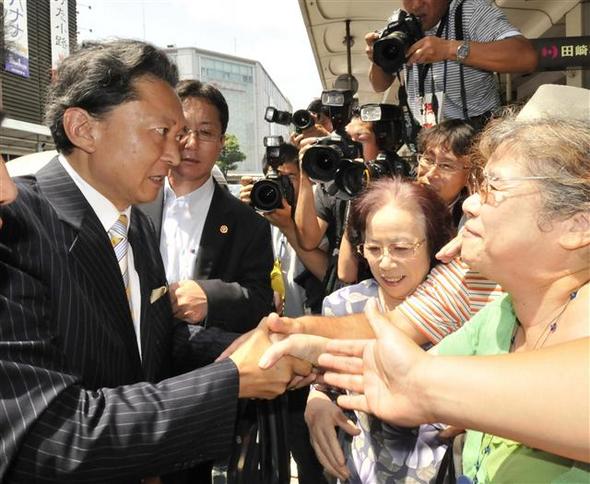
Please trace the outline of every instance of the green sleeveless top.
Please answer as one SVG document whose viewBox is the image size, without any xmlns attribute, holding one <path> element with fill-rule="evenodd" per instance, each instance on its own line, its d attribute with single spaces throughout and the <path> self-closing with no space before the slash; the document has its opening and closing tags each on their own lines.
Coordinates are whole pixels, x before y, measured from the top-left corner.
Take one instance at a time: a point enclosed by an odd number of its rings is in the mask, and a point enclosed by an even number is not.
<svg viewBox="0 0 590 484">
<path fill-rule="evenodd" d="M 579 483 L 590 483 L 590 465 L 531 448 L 517 442 L 476 431 L 468 430 L 463 453 L 463 474 L 479 484 L 488 483 Z M 510 295 L 506 295 L 487 305 L 459 330 L 443 339 L 437 346 L 438 354 L 449 356 L 472 355 L 492 355 L 508 353 L 511 345 L 511 339 L 517 325 Z M 490 411 L 502 411 L 502 409 L 493 409 Z M 539 422 L 541 430 L 544 422 Z"/>
</svg>

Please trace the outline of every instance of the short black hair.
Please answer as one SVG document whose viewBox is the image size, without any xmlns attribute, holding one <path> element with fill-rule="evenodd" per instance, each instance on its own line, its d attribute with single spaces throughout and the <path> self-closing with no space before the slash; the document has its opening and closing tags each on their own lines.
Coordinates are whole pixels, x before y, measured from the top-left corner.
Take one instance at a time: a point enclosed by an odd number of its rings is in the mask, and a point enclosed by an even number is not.
<svg viewBox="0 0 590 484">
<path fill-rule="evenodd" d="M 164 81 L 174 88 L 178 82 L 178 71 L 176 66 L 163 51 L 150 44 L 136 40 L 119 39 L 112 41 L 83 43 L 79 49 L 64 59 L 57 70 L 56 79 L 50 87 L 47 98 L 45 119 L 58 151 L 67 154 L 73 150 L 74 146 L 67 136 L 63 127 L 63 117 L 67 108 L 76 107 L 84 109 L 91 115 L 98 118 L 104 115 L 118 105 L 137 99 L 136 81 L 143 77 L 150 77 Z"/>
<path fill-rule="evenodd" d="M 182 102 L 183 101 L 188 98 L 202 98 L 211 104 L 217 109 L 222 129 L 222 135 L 226 132 L 229 119 L 229 111 L 227 103 L 223 95 L 217 88 L 210 84 L 204 83 L 198 80 L 183 80 L 178 85 L 176 91 Z"/>
<path fill-rule="evenodd" d="M 451 119 L 442 122 L 429 128 L 422 129 L 418 136 L 418 151 L 423 152 L 431 146 L 442 145 L 457 156 L 461 156 L 469 154 L 477 131 L 468 122 L 458 119 Z"/>
<path fill-rule="evenodd" d="M 319 115 L 323 114 L 329 116 L 329 108 L 323 105 L 321 99 L 317 98 L 319 99 L 315 99 L 308 105 L 307 110 L 319 116 Z"/>
</svg>

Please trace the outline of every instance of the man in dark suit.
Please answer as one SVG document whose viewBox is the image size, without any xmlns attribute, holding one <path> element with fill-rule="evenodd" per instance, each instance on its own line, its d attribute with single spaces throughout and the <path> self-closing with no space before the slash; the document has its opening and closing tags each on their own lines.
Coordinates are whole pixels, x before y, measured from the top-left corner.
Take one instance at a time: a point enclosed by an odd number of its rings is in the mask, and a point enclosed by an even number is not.
<svg viewBox="0 0 590 484">
<path fill-rule="evenodd" d="M 35 176 L 17 181 L 19 196 L 12 204 L 0 207 L 3 228 L 0 232 L 0 475 L 1 482 L 138 482 L 142 477 L 163 475 L 193 466 L 199 461 L 225 455 L 232 440 L 238 398 L 272 398 L 283 391 L 297 363 L 287 360 L 278 372 L 260 371 L 257 360 L 270 341 L 262 328 L 247 345 L 248 349 L 221 362 L 180 375 L 173 372 L 178 354 L 190 357 L 192 351 L 190 335 L 173 321 L 163 266 L 148 219 L 131 204 L 147 202 L 155 198 L 170 167 L 180 164 L 178 140 L 186 129 L 181 105 L 173 89 L 177 81 L 177 70 L 162 51 L 142 42 L 121 40 L 102 44 L 88 44 L 62 62 L 49 94 L 46 115 L 59 155 Z"/>
<path fill-rule="evenodd" d="M 181 141 L 181 163 L 172 168 L 161 193 L 154 202 L 141 207 L 152 219 L 159 235 L 160 249 L 164 262 L 175 316 L 183 320 L 238 333 L 244 333 L 256 326 L 261 319 L 272 311 L 272 292 L 270 281 L 273 259 L 270 226 L 267 222 L 216 183 L 211 174 L 223 148 L 229 115 L 227 103 L 220 91 L 213 86 L 196 80 L 180 81 L 176 90 L 181 100 L 188 129 Z"/>
</svg>

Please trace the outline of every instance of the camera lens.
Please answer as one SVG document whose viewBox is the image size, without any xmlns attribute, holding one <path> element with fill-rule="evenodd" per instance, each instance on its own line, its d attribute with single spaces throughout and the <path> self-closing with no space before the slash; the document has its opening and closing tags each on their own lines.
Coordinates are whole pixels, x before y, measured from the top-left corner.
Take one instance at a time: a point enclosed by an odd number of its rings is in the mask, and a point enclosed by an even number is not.
<svg viewBox="0 0 590 484">
<path fill-rule="evenodd" d="M 365 165 L 361 162 L 349 160 L 342 160 L 340 169 L 339 169 L 334 181 L 340 192 L 341 196 L 340 198 L 352 198 L 362 191 L 365 185 Z"/>
<path fill-rule="evenodd" d="M 333 147 L 329 146 L 312 146 L 304 153 L 302 164 L 304 170 L 311 179 L 325 182 L 333 180 L 339 165 L 341 153 Z"/>
<path fill-rule="evenodd" d="M 409 46 L 407 42 L 408 38 L 404 32 L 397 31 L 384 38 L 377 41 L 374 45 L 374 55 L 375 63 L 381 67 L 384 71 L 392 73 L 399 71 L 402 67 L 405 60 L 405 53 Z"/>
<path fill-rule="evenodd" d="M 301 130 L 310 128 L 314 124 L 313 119 L 309 111 L 303 109 L 294 112 L 292 116 L 292 122 L 295 127 Z"/>
<path fill-rule="evenodd" d="M 268 211 L 283 207 L 281 189 L 277 182 L 264 179 L 266 180 L 259 180 L 253 185 L 251 193 L 251 200 L 252 204 L 257 210 Z"/>
</svg>

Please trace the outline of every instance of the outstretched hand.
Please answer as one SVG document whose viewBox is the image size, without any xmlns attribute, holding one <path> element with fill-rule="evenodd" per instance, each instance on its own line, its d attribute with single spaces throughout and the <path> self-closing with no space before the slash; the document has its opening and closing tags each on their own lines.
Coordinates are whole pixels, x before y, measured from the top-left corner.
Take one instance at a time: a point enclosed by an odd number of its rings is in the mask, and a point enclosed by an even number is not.
<svg viewBox="0 0 590 484">
<path fill-rule="evenodd" d="M 324 374 L 324 381 L 328 384 L 348 390 L 356 394 L 339 396 L 338 404 L 344 408 L 358 410 L 374 414 L 381 419 L 393 424 L 413 426 L 434 421 L 426 406 L 426 399 L 420 389 L 420 375 L 430 356 L 380 314 L 375 303 L 371 301 L 367 306 L 366 314 L 377 337 L 377 340 L 332 340 L 327 345 L 328 353 L 320 356 L 318 361 L 321 367 L 330 370 Z"/>
</svg>

